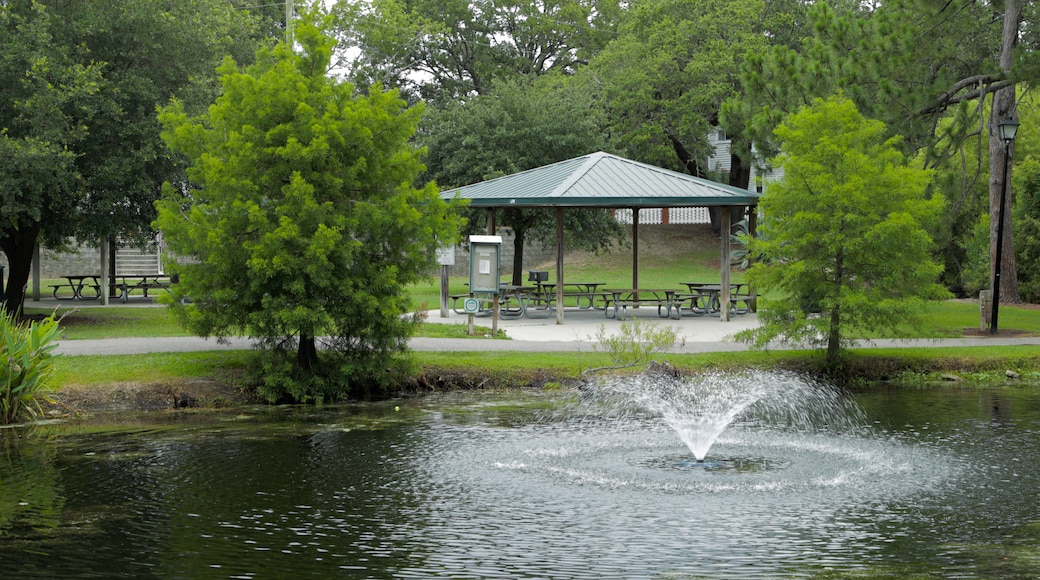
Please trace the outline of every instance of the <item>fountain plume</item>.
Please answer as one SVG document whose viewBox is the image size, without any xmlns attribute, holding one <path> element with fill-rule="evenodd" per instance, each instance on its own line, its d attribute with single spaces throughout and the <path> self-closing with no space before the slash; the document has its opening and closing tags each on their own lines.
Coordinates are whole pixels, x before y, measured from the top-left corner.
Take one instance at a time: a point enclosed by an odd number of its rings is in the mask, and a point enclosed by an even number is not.
<svg viewBox="0 0 1040 580">
<path fill-rule="evenodd" d="M 616 411 L 649 413 L 658 417 L 674 431 L 698 461 L 703 461 L 721 434 L 735 422 L 744 421 L 788 429 L 817 431 L 822 430 L 848 432 L 856 429 L 863 424 L 861 411 L 836 388 L 789 372 L 747 370 L 736 374 L 709 372 L 685 377 L 670 365 L 654 363 L 647 372 L 636 376 L 603 378 L 592 387 L 593 399 Z"/>
</svg>

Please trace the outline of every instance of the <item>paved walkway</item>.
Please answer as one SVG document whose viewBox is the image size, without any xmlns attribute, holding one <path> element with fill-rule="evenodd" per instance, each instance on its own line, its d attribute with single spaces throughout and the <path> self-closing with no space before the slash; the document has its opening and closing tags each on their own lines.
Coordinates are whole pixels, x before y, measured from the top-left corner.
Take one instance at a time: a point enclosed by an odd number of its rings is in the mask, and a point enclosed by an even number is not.
<svg viewBox="0 0 1040 580">
<path fill-rule="evenodd" d="M 594 351 L 600 331 L 609 337 L 621 331 L 622 323 L 605 317 L 603 311 L 570 309 L 565 312 L 565 324 L 557 325 L 554 317 L 542 319 L 499 320 L 499 327 L 512 340 L 493 340 L 485 338 L 453 339 L 413 338 L 408 345 L 415 351 L 498 351 L 541 352 Z M 673 327 L 680 340 L 671 351 L 678 353 L 730 352 L 747 350 L 747 345 L 733 340 L 732 335 L 741 330 L 756 327 L 759 323 L 755 313 L 736 316 L 726 323 L 713 316 L 691 317 L 675 320 L 657 317 L 656 307 L 634 310 L 636 319 L 662 327 Z M 135 354 L 165 352 L 185 352 L 213 350 L 250 349 L 253 343 L 247 338 L 234 338 L 224 345 L 215 340 L 192 337 L 60 340 L 56 352 L 69 356 L 95 354 Z M 859 348 L 880 347 L 995 346 L 1040 345 L 1040 337 L 1024 338 L 998 337 L 948 339 L 884 340 L 857 343 Z M 467 316 L 451 313 L 444 319 L 438 310 L 427 312 L 427 324 L 467 324 Z M 54 309 L 55 301 L 51 300 L 25 304 L 31 308 Z M 492 319 L 476 317 L 474 325 L 490 328 Z M 91 308 L 90 304 L 75 303 L 76 307 Z M 60 306 L 65 307 L 70 303 L 62 302 Z M 148 307 L 148 303 L 135 304 Z"/>
</svg>

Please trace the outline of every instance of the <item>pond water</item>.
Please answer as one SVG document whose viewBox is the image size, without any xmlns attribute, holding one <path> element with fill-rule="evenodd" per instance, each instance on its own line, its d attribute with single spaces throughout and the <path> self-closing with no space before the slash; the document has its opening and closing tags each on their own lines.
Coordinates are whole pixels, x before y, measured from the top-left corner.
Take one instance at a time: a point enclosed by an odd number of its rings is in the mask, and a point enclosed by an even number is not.
<svg viewBox="0 0 1040 580">
<path fill-rule="evenodd" d="M 1036 543 L 1036 534 L 1026 534 L 1040 517 L 1040 393 L 1029 390 L 899 390 L 878 387 L 852 395 L 862 412 L 858 428 L 837 432 L 776 424 L 753 416 L 741 417 L 724 430 L 701 463 L 657 413 L 645 410 L 610 411 L 583 403 L 576 392 L 457 393 L 369 405 L 257 408 L 228 412 L 170 412 L 105 423 L 45 425 L 32 431 L 0 429 L 0 576 L 5 577 L 321 578 L 494 577 L 642 578 L 654 577 L 786 577 L 896 570 L 968 578 L 988 576 L 1010 546 Z"/>
</svg>

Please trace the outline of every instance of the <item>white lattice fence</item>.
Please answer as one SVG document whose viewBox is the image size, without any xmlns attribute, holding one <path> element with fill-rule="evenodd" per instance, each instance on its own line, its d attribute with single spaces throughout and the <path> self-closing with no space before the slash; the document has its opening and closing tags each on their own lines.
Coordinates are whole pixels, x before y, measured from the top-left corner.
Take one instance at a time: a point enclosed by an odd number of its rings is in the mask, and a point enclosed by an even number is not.
<svg viewBox="0 0 1040 580">
<path fill-rule="evenodd" d="M 701 224 L 710 223 L 710 217 L 707 208 L 699 207 L 680 207 L 682 208 L 650 209 L 640 209 L 640 224 L 660 224 L 664 223 L 675 224 Z M 620 223 L 632 224 L 632 209 L 620 209 L 615 211 L 615 217 Z"/>
</svg>

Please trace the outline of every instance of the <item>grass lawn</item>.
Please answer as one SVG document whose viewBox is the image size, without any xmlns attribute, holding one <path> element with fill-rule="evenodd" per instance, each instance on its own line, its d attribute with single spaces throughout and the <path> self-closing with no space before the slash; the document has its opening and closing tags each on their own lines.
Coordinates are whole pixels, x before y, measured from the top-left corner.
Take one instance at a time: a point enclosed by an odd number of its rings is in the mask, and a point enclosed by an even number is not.
<svg viewBox="0 0 1040 580">
<path fill-rule="evenodd" d="M 63 339 L 70 340 L 117 338 L 135 338 L 185 336 L 190 336 L 177 322 L 167 308 L 158 307 L 110 306 L 106 307 L 75 309 L 62 309 L 59 313 L 66 313 L 62 322 Z M 450 324 L 422 324 L 420 333 L 422 337 L 439 338 L 476 338 L 490 333 L 490 328 L 482 326 L 475 326 L 475 336 L 467 335 L 467 329 L 464 325 Z M 26 309 L 26 314 L 39 317 L 49 315 L 52 311 L 41 309 Z"/>
<path fill-rule="evenodd" d="M 640 248 L 640 286 L 647 288 L 683 288 L 681 283 L 686 281 L 717 282 L 720 278 L 718 271 L 719 254 L 717 237 L 706 227 L 659 226 L 642 230 Z M 123 337 L 159 337 L 188 335 L 164 308 L 110 306 L 102 308 L 83 308 L 66 316 L 63 325 L 67 339 L 89 339 Z M 632 283 L 632 247 L 618 247 L 606 253 L 571 252 L 566 255 L 566 279 L 571 281 L 600 282 L 609 287 L 630 287 Z M 977 301 L 930 302 L 921 321 L 911 329 L 915 338 L 946 338 L 978 333 L 980 318 Z M 1021 335 L 1040 335 L 1040 309 L 1029 305 L 1002 305 L 1000 311 L 1000 330 Z M 408 288 L 416 309 L 439 310 L 439 278 Z M 418 336 L 471 338 L 463 325 L 428 323 L 421 326 Z M 450 294 L 466 294 L 468 278 L 451 277 Z M 525 265 L 527 270 L 545 270 L 550 272 L 550 279 L 555 279 L 555 263 Z M 879 338 L 868 330 L 850 332 L 850 338 Z M 735 282 L 743 281 L 743 273 L 735 270 L 730 278 Z M 73 302 L 62 302 L 58 304 L 63 310 L 76 306 Z M 491 331 L 482 326 L 475 336 L 479 338 Z M 30 314 L 47 315 L 50 311 L 26 310 Z"/>
<path fill-rule="evenodd" d="M 643 288 L 673 288 L 686 290 L 682 282 L 720 282 L 718 240 L 707 227 L 699 228 L 658 226 L 663 229 L 645 228 L 649 233 L 641 236 L 640 252 L 639 285 Z M 594 253 L 577 251 L 568 253 L 565 259 L 565 282 L 601 282 L 607 287 L 632 288 L 632 247 L 615 247 L 609 252 Z M 440 284 L 439 277 L 425 284 L 409 287 L 415 306 L 429 305 L 427 309 L 439 309 Z M 526 265 L 520 281 L 526 283 L 528 270 L 548 270 L 550 282 L 555 281 L 555 262 Z M 451 277 L 449 281 L 449 294 L 463 294 L 468 292 L 468 277 Z M 731 278 L 733 282 L 743 281 L 743 273 L 734 271 Z M 511 283 L 511 277 L 503 277 L 503 283 Z"/>
</svg>

